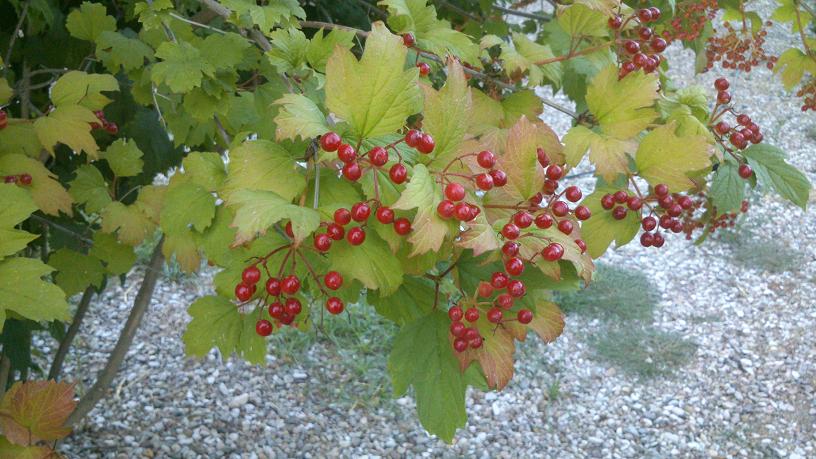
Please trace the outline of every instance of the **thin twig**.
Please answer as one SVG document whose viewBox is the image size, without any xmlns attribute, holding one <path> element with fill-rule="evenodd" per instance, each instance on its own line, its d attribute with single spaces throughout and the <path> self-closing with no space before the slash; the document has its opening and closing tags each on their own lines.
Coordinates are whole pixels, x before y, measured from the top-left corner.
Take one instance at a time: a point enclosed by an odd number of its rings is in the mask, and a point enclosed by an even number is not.
<svg viewBox="0 0 816 459">
<path fill-rule="evenodd" d="M 80 326 L 87 311 L 94 293 L 93 287 L 88 287 L 84 292 L 78 305 L 76 312 L 68 329 L 66 334 L 60 342 L 59 347 L 50 368 L 48 379 L 57 380 L 60 375 L 65 357 L 66 357 L 74 339 L 79 330 Z"/>
<path fill-rule="evenodd" d="M 603 44 L 582 49 L 583 50 L 577 51 L 571 50 L 568 54 L 546 59 L 539 61 L 533 63 L 536 65 L 546 65 L 552 63 L 559 62 L 571 59 L 580 56 L 588 54 L 607 48 L 614 43 L 610 41 Z"/>
<path fill-rule="evenodd" d="M 189 19 L 172 12 L 168 15 L 181 21 L 192 25 L 210 30 L 220 34 L 225 34 L 227 33 L 223 30 Z"/>
<path fill-rule="evenodd" d="M 518 16 L 545 22 L 552 20 L 552 18 L 548 16 L 516 10 L 496 5 L 492 5 L 492 8 L 505 14 Z"/>
<path fill-rule="evenodd" d="M 803 44 L 806 54 L 816 63 L 816 57 L 810 48 L 807 42 L 807 38 L 804 31 L 803 26 L 801 19 L 801 14 L 798 8 L 798 6 L 803 2 L 797 1 L 794 6 L 797 24 L 799 30 L 799 34 Z"/>
<path fill-rule="evenodd" d="M 8 49 L 5 57 L 4 64 L 4 77 L 7 77 L 8 72 L 10 65 L 13 48 L 15 44 L 17 38 L 21 30 L 22 26 L 27 14 L 31 2 L 30 0 L 25 2 L 21 11 L 19 19 L 17 24 L 11 36 Z"/>
<path fill-rule="evenodd" d="M 36 214 L 31 214 L 29 218 L 39 222 L 47 225 L 68 235 L 72 236 L 81 242 L 89 246 L 93 246 L 93 241 L 71 229 L 60 224 L 51 221 L 47 219 Z"/>
</svg>

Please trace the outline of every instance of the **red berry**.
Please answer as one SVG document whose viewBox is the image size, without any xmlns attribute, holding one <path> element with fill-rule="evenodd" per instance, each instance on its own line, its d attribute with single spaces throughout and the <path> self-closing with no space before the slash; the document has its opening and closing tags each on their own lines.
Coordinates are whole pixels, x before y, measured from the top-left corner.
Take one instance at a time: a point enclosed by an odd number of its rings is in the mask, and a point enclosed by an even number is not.
<svg viewBox="0 0 816 459">
<path fill-rule="evenodd" d="M 642 234 L 640 238 L 640 242 L 643 247 L 651 247 L 654 241 L 654 235 L 648 232 L 646 232 Z"/>
<path fill-rule="evenodd" d="M 281 303 L 276 301 L 270 304 L 268 308 L 268 312 L 271 317 L 278 319 L 280 319 L 285 311 L 284 307 Z"/>
<path fill-rule="evenodd" d="M 621 27 L 622 23 L 622 18 L 618 15 L 617 15 L 610 17 L 607 22 L 610 29 L 618 29 Z"/>
<path fill-rule="evenodd" d="M 429 64 L 428 64 L 424 62 L 416 63 L 416 67 L 420 70 L 419 71 L 420 76 L 427 76 L 430 72 L 431 69 Z"/>
<path fill-rule="evenodd" d="M 480 316 L 479 310 L 477 308 L 471 307 L 466 310 L 464 314 L 465 320 L 469 321 L 470 322 L 474 322 L 478 320 Z"/>
<path fill-rule="evenodd" d="M 273 326 L 268 320 L 262 319 L 257 321 L 256 326 L 256 333 L 261 336 L 265 337 L 270 335 L 273 330 Z"/>
<path fill-rule="evenodd" d="M 363 202 L 358 202 L 352 206 L 351 212 L 351 216 L 354 221 L 359 222 L 363 222 L 367 220 L 370 216 L 371 210 L 367 203 Z"/>
<path fill-rule="evenodd" d="M 669 193 L 669 189 L 667 185 L 663 184 L 657 184 L 654 188 L 655 194 L 658 196 L 665 196 Z"/>
<path fill-rule="evenodd" d="M 511 297 L 518 298 L 524 296 L 526 293 L 526 288 L 524 284 L 521 280 L 512 280 L 508 282 L 507 291 Z"/>
<path fill-rule="evenodd" d="M 544 168 L 548 167 L 550 163 L 550 159 L 546 152 L 545 152 L 543 148 L 539 147 L 538 147 L 536 151 L 537 153 L 537 159 L 539 164 Z"/>
<path fill-rule="evenodd" d="M 531 226 L 533 222 L 533 218 L 531 214 L 525 211 L 521 211 L 514 214 L 513 219 L 514 224 L 520 228 L 527 228 Z"/>
<path fill-rule="evenodd" d="M 19 181 L 21 185 L 27 186 L 31 184 L 33 179 L 31 175 L 27 173 L 24 173 L 19 176 Z"/>
<path fill-rule="evenodd" d="M 562 220 L 558 222 L 557 228 L 558 228 L 560 232 L 567 235 L 571 234 L 574 229 L 574 225 L 572 221 L 568 220 Z"/>
<path fill-rule="evenodd" d="M 529 198 L 529 202 L 534 205 L 536 206 L 540 205 L 544 198 L 543 193 L 539 192 L 532 196 L 534 197 Z"/>
<path fill-rule="evenodd" d="M 529 324 L 533 319 L 533 312 L 527 309 L 522 309 L 518 311 L 517 316 L 518 321 L 523 324 Z"/>
<path fill-rule="evenodd" d="M 452 182 L 445 186 L 444 192 L 445 196 L 451 201 L 456 202 L 461 201 L 465 196 L 465 190 L 463 186 L 458 183 Z"/>
<path fill-rule="evenodd" d="M 435 142 L 431 135 L 426 133 L 421 136 L 419 143 L 416 148 L 421 153 L 426 154 L 430 153 L 434 150 L 435 146 Z"/>
<path fill-rule="evenodd" d="M 466 221 L 470 219 L 471 215 L 471 209 L 468 203 L 460 202 L 454 205 L 454 213 L 457 219 L 461 221 Z"/>
<path fill-rule="evenodd" d="M 666 214 L 665 214 L 660 217 L 659 222 L 659 226 L 664 229 L 670 229 L 673 224 L 673 220 L 671 216 Z"/>
<path fill-rule="evenodd" d="M 392 182 L 396 184 L 401 184 L 405 182 L 407 178 L 407 170 L 402 163 L 397 163 L 392 166 L 389 171 L 389 175 Z"/>
<path fill-rule="evenodd" d="M 9 175 L 4 177 L 4 183 L 8 183 L 6 184 L 12 183 L 16 183 L 18 179 L 19 178 L 15 175 Z"/>
<path fill-rule="evenodd" d="M 451 218 L 454 213 L 455 207 L 454 203 L 449 200 L 442 200 L 437 206 L 437 212 L 439 216 L 445 219 Z"/>
<path fill-rule="evenodd" d="M 546 173 L 547 178 L 553 180 L 557 180 L 561 178 L 563 174 L 563 168 L 557 165 L 553 164 L 548 167 Z"/>
<path fill-rule="evenodd" d="M 272 296 L 276 296 L 280 295 L 281 291 L 281 283 L 279 279 L 272 277 L 270 277 L 265 284 L 265 288 L 267 293 Z"/>
<path fill-rule="evenodd" d="M 614 195 L 610 194 L 605 194 L 600 201 L 602 206 L 605 210 L 610 210 L 614 207 L 615 203 Z"/>
<path fill-rule="evenodd" d="M 682 196 L 678 198 L 678 202 L 684 210 L 688 210 L 689 209 L 693 206 L 693 202 L 691 198 L 687 196 Z"/>
<path fill-rule="evenodd" d="M 371 163 L 375 166 L 381 166 L 385 165 L 388 161 L 389 157 L 387 151 L 382 147 L 377 146 L 372 149 L 368 152 L 368 157 Z"/>
<path fill-rule="evenodd" d="M 324 283 L 326 287 L 332 290 L 336 290 L 340 288 L 343 284 L 343 278 L 341 274 L 336 271 L 329 271 L 324 277 Z"/>
<path fill-rule="evenodd" d="M 487 282 L 481 281 L 479 284 L 477 291 L 479 297 L 486 298 L 492 296 L 494 290 L 491 284 Z"/>
<path fill-rule="evenodd" d="M 235 293 L 234 291 L 236 297 L 239 301 L 244 302 L 250 299 L 252 295 L 252 291 L 250 286 L 242 283 L 239 283 L 235 288 Z"/>
<path fill-rule="evenodd" d="M 242 280 L 244 284 L 250 285 L 255 284 L 260 280 L 261 274 L 260 270 L 255 265 L 247 267 L 243 270 L 242 275 Z"/>
<path fill-rule="evenodd" d="M 466 217 L 464 221 L 469 222 L 473 220 L 481 213 L 481 209 L 477 206 L 469 204 L 467 204 L 468 210 L 468 214 L 467 219 Z"/>
<path fill-rule="evenodd" d="M 628 193 L 624 190 L 620 190 L 615 193 L 614 193 L 613 197 L 616 203 L 625 203 L 627 202 L 629 197 Z"/>
<path fill-rule="evenodd" d="M 365 241 L 366 235 L 365 231 L 360 227 L 352 227 L 347 233 L 346 237 L 348 242 L 353 245 L 361 245 Z"/>
<path fill-rule="evenodd" d="M 653 217 L 652 216 L 648 216 L 644 218 L 643 219 L 641 223 L 642 228 L 646 231 L 650 231 L 656 228 L 657 224 L 657 220 Z"/>
<path fill-rule="evenodd" d="M 327 234 L 334 240 L 342 240 L 345 234 L 344 228 L 338 224 L 333 222 L 327 226 Z"/>
<path fill-rule="evenodd" d="M 477 162 L 482 168 L 489 169 L 493 168 L 496 162 L 496 158 L 493 152 L 485 150 L 478 153 L 477 158 Z"/>
<path fill-rule="evenodd" d="M 564 252 L 563 246 L 558 243 L 552 243 L 543 249 L 541 253 L 545 260 L 552 262 L 557 261 L 563 256 Z"/>
<path fill-rule="evenodd" d="M 376 217 L 379 222 L 383 224 L 390 224 L 394 221 L 395 215 L 393 210 L 386 206 L 380 206 L 376 212 Z"/>
<path fill-rule="evenodd" d="M 465 339 L 460 337 L 455 339 L 453 343 L 453 347 L 456 352 L 464 352 L 468 347 L 468 341 Z"/>
<path fill-rule="evenodd" d="M 661 11 L 659 8 L 655 7 L 649 7 L 648 9 L 651 13 L 652 17 L 651 21 L 657 21 L 661 16 Z"/>
<path fill-rule="evenodd" d="M 285 293 L 289 295 L 293 295 L 299 291 L 301 284 L 299 278 L 295 275 L 289 275 L 282 280 L 281 285 L 281 290 Z"/>
<path fill-rule="evenodd" d="M 636 196 L 632 196 L 628 198 L 627 203 L 627 207 L 632 210 L 637 211 L 641 209 L 643 204 L 641 199 Z"/>
<path fill-rule="evenodd" d="M 655 233 L 654 235 L 653 246 L 658 248 L 663 246 L 665 241 L 663 237 L 660 233 Z"/>
<path fill-rule="evenodd" d="M 571 186 L 566 188 L 564 192 L 564 196 L 571 202 L 578 202 L 582 197 L 582 193 L 580 189 L 576 186 Z"/>
<path fill-rule="evenodd" d="M 284 310 L 284 311 L 281 315 L 280 320 L 282 324 L 289 325 L 294 321 L 294 316 L 290 314 Z"/>
<path fill-rule="evenodd" d="M 115 122 L 111 122 L 104 125 L 105 130 L 111 135 L 116 135 L 118 132 L 118 126 Z"/>
<path fill-rule="evenodd" d="M 555 193 L 559 186 L 559 184 L 557 180 L 547 179 L 545 179 L 544 186 L 543 184 L 542 191 L 544 194 L 551 195 Z"/>
<path fill-rule="evenodd" d="M 625 41 L 623 46 L 625 51 L 630 54 L 634 55 L 640 51 L 640 46 L 638 42 L 631 40 Z"/>
<path fill-rule="evenodd" d="M 682 214 L 683 209 L 682 208 L 679 204 L 675 203 L 674 202 L 667 210 L 667 214 L 671 216 L 672 217 L 677 217 Z"/>
<path fill-rule="evenodd" d="M 514 298 L 508 293 L 503 293 L 498 295 L 496 299 L 496 304 L 500 307 L 504 309 L 509 309 L 513 306 L 514 302 Z"/>
<path fill-rule="evenodd" d="M 356 153 L 355 149 L 351 146 L 347 144 L 341 144 L 337 149 L 338 158 L 342 161 L 347 164 L 352 163 L 356 160 Z"/>
<path fill-rule="evenodd" d="M 422 133 L 415 129 L 411 129 L 406 133 L 405 137 L 405 141 L 407 145 L 413 148 L 417 148 L 421 140 Z"/>
<path fill-rule="evenodd" d="M 653 33 L 652 29 L 648 27 L 644 26 L 639 28 L 637 32 L 640 39 L 644 41 L 648 40 L 652 37 Z"/>
<path fill-rule="evenodd" d="M 738 173 L 740 177 L 744 179 L 748 179 L 752 176 L 753 172 L 751 167 L 747 164 L 741 164 L 738 169 Z"/>
<path fill-rule="evenodd" d="M 455 337 L 461 337 L 464 333 L 467 327 L 461 322 L 457 321 L 451 323 L 450 328 L 449 327 L 451 334 Z"/>
<path fill-rule="evenodd" d="M 751 118 L 748 115 L 744 114 L 739 114 L 736 119 L 737 123 L 743 126 L 749 126 L 752 122 Z"/>
<path fill-rule="evenodd" d="M 335 222 L 339 225 L 344 226 L 350 223 L 352 217 L 351 213 L 348 209 L 342 208 L 338 208 L 334 213 L 333 217 Z"/>
<path fill-rule="evenodd" d="M 514 223 L 508 223 L 504 225 L 500 233 L 507 239 L 514 240 L 518 238 L 520 234 L 520 230 Z"/>
<path fill-rule="evenodd" d="M 480 336 L 476 336 L 469 340 L 469 346 L 474 349 L 477 349 L 481 347 L 483 343 L 483 338 Z"/>
<path fill-rule="evenodd" d="M 341 143 L 341 137 L 337 133 L 333 132 L 327 132 L 321 136 L 320 141 L 320 145 L 322 149 L 328 152 L 332 152 L 337 150 Z"/>
<path fill-rule="evenodd" d="M 298 315 L 302 310 L 302 304 L 298 299 L 290 297 L 286 299 L 284 307 L 286 312 L 291 315 L 294 316 Z"/>
<path fill-rule="evenodd" d="M 509 257 L 515 257 L 519 252 L 520 248 L 520 244 L 516 242 L 510 241 L 506 241 L 503 245 L 501 250 L 503 254 Z"/>
<path fill-rule="evenodd" d="M 621 206 L 617 206 L 613 209 L 612 214 L 613 218 L 617 220 L 621 220 L 625 218 L 626 218 L 627 213 L 627 209 L 625 207 Z"/>
<path fill-rule="evenodd" d="M 354 162 L 354 163 L 345 164 L 342 170 L 344 177 L 351 181 L 357 181 L 362 175 L 362 171 L 358 163 Z"/>
<path fill-rule="evenodd" d="M 314 240 L 314 246 L 317 250 L 321 252 L 325 252 L 329 250 L 331 246 L 332 239 L 329 235 L 324 233 L 320 233 L 315 235 Z"/>
<path fill-rule="evenodd" d="M 733 132 L 729 138 L 730 143 L 739 149 L 744 149 L 747 145 L 747 141 L 742 134 L 738 132 Z"/>
<path fill-rule="evenodd" d="M 535 221 L 536 226 L 541 229 L 546 229 L 552 226 L 554 220 L 552 216 L 545 213 L 543 213 L 536 216 Z"/>
<path fill-rule="evenodd" d="M 667 45 L 667 41 L 662 38 L 658 37 L 654 37 L 650 42 L 650 46 L 652 50 L 658 53 L 662 52 L 666 49 Z"/>
<path fill-rule="evenodd" d="M 717 95 L 717 102 L 722 105 L 727 104 L 731 101 L 731 97 L 729 93 L 726 91 L 719 91 Z"/>
<path fill-rule="evenodd" d="M 506 287 L 509 281 L 509 277 L 505 273 L 501 272 L 494 272 L 491 277 L 491 284 L 494 288 L 498 289 L 502 289 Z"/>
<path fill-rule="evenodd" d="M 720 135 L 725 135 L 729 132 L 731 128 L 729 124 L 725 121 L 721 121 L 716 124 L 714 128 L 716 132 Z"/>
<path fill-rule="evenodd" d="M 488 310 L 487 315 L 487 320 L 492 323 L 497 323 L 497 324 L 501 322 L 503 317 L 503 311 L 497 307 L 493 307 Z"/>
<path fill-rule="evenodd" d="M 584 240 L 580 239 L 575 239 L 574 241 L 575 243 L 579 248 L 582 254 L 586 252 L 587 248 L 587 246 Z"/>
<path fill-rule="evenodd" d="M 761 143 L 764 137 L 763 136 L 761 133 L 755 131 L 754 136 L 750 139 L 751 143 L 756 144 L 757 144 Z"/>
<path fill-rule="evenodd" d="M 410 47 L 414 46 L 415 42 L 415 36 L 411 33 L 406 33 L 402 35 L 403 43 L 406 47 Z"/>
<path fill-rule="evenodd" d="M 632 62 L 636 67 L 640 68 L 644 67 L 647 63 L 648 59 L 647 55 L 641 52 L 637 52 L 632 58 Z"/>
<path fill-rule="evenodd" d="M 557 201 L 553 203 L 551 208 L 552 212 L 555 216 L 560 217 L 566 216 L 569 212 L 569 206 L 565 202 L 561 201 Z"/>
<path fill-rule="evenodd" d="M 501 170 L 493 170 L 489 172 L 493 179 L 494 186 L 499 187 L 506 185 L 507 181 L 507 176 L 505 172 Z"/>
<path fill-rule="evenodd" d="M 336 315 L 341 313 L 344 309 L 344 304 L 342 300 L 336 297 L 331 297 L 327 299 L 325 307 L 327 311 L 331 314 Z"/>
<path fill-rule="evenodd" d="M 716 79 L 714 83 L 714 87 L 719 91 L 725 91 L 729 89 L 730 85 L 726 78 L 720 78 Z"/>
<path fill-rule="evenodd" d="M 452 306 L 448 311 L 448 315 L 451 320 L 451 321 L 456 322 L 461 321 L 464 315 L 462 308 L 459 306 Z"/>
<path fill-rule="evenodd" d="M 575 217 L 579 220 L 583 221 L 588 219 L 591 217 L 591 213 L 590 209 L 585 206 L 581 205 L 580 205 L 576 207 L 574 211 Z"/>
<path fill-rule="evenodd" d="M 478 188 L 484 191 L 487 191 L 493 188 L 494 184 L 492 176 L 488 173 L 483 173 L 477 175 L 475 179 L 476 184 Z"/>
<path fill-rule="evenodd" d="M 524 263 L 521 258 L 515 257 L 511 257 L 505 264 L 505 269 L 510 275 L 515 276 L 520 276 L 523 272 L 525 267 Z"/>
<path fill-rule="evenodd" d="M 412 229 L 410 221 L 406 218 L 399 218 L 394 221 L 394 226 L 395 232 L 399 235 L 405 235 L 409 233 Z"/>
<path fill-rule="evenodd" d="M 640 9 L 642 10 L 638 10 L 637 15 L 639 19 L 642 23 L 646 23 L 652 21 L 653 17 L 652 10 L 648 9 Z"/>
</svg>

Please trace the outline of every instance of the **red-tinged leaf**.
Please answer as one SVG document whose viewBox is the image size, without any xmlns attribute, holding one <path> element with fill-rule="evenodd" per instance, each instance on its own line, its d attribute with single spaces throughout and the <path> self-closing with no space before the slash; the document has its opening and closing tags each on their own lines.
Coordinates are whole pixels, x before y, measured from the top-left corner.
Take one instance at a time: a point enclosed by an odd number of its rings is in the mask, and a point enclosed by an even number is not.
<svg viewBox="0 0 816 459">
<path fill-rule="evenodd" d="M 510 129 L 503 155 L 500 158 L 500 167 L 508 176 L 507 188 L 519 201 L 528 199 L 541 190 L 545 179 L 544 170 L 538 162 L 537 157 L 537 148 L 543 148 L 553 162 L 560 163 L 564 161 L 563 148 L 557 136 L 550 127 L 540 121 L 532 122 L 525 117 L 521 117 L 517 123 Z"/>
<path fill-rule="evenodd" d="M 473 361 L 478 361 L 489 386 L 498 390 L 504 388 L 511 379 L 514 373 L 514 361 L 513 356 L 515 349 L 514 335 L 501 325 L 497 329 L 495 324 L 486 321 L 484 310 L 476 324 L 483 338 L 483 345 L 477 349 L 469 349 L 460 353 L 455 353 L 460 363 L 461 372 L 464 372 Z M 450 340 L 453 344 L 454 337 L 451 333 Z"/>
<path fill-rule="evenodd" d="M 547 301 L 537 303 L 535 310 L 533 321 L 528 325 L 530 329 L 536 332 L 541 339 L 547 343 L 551 343 L 560 336 L 563 331 L 565 324 L 564 315 L 558 306 L 554 303 Z"/>
<path fill-rule="evenodd" d="M 70 433 L 71 429 L 64 426 L 66 419 L 74 409 L 76 403 L 73 398 L 74 394 L 74 386 L 70 384 L 51 381 L 30 381 L 23 383 L 15 383 L 0 403 L 0 426 L 6 436 L 11 442 L 21 445 L 29 445 L 42 440 L 46 441 L 57 440 L 64 437 Z"/>
</svg>

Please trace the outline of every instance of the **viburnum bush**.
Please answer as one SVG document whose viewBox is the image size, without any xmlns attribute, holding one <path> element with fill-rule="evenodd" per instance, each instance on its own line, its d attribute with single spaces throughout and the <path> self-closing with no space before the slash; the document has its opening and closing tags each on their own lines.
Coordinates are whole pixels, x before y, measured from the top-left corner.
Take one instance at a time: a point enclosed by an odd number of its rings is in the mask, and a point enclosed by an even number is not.
<svg viewBox="0 0 816 459">
<path fill-rule="evenodd" d="M 811 187 L 804 175 L 786 162 L 784 153 L 763 140 L 767 129 L 733 107 L 741 94 L 731 94 L 727 79 L 719 77 L 711 88 L 677 88 L 667 77 L 666 47 L 675 41 L 698 52 L 698 70 L 718 71 L 720 65 L 747 71 L 761 61 L 781 71 L 787 87 L 813 71 L 812 41 L 803 30 L 811 17 L 798 2 L 783 1 L 774 19 L 790 23 L 802 33 L 804 49 L 791 49 L 777 60 L 760 49 L 767 24 L 741 2 L 628 2 L 581 0 L 556 6 L 554 13 L 516 13 L 517 4 L 466 1 L 440 10 L 423 0 L 383 0 L 378 3 L 278 0 L 67 2 L 5 2 L 0 8 L 3 76 L 0 80 L 0 225 L 0 320 L 3 325 L 2 387 L 30 378 L 30 369 L 54 380 L 94 294 L 133 269 L 135 247 L 161 234 L 133 307 L 108 364 L 65 421 L 70 427 L 90 410 L 107 389 L 146 310 L 164 258 L 173 258 L 186 272 L 200 269 L 205 261 L 216 270 L 213 294 L 194 301 L 183 340 L 190 356 L 205 356 L 212 348 L 263 365 L 268 349 L 266 337 L 288 326 L 305 331 L 348 312 L 349 303 L 368 305 L 401 327 L 387 362 L 396 396 L 413 388 L 419 419 L 427 430 L 449 442 L 466 421 L 466 389 L 502 390 L 512 378 L 515 344 L 532 333 L 548 343 L 560 336 L 565 321 L 550 292 L 577 288 L 592 281 L 595 258 L 636 238 L 648 251 L 732 226 L 748 209 L 747 190 L 773 191 L 805 209 Z M 48 331 L 60 344 L 48 375 L 31 359 L 31 334 Z M 561 137 L 540 119 L 543 112 L 572 119 L 572 127 Z M 540 96 L 534 89 L 546 85 L 575 102 L 574 110 Z M 580 165 L 598 178 L 592 189 L 582 188 L 572 170 Z M 9 448 L 43 448 L 43 443 L 22 443 L 3 426 Z M 734 25 L 717 32 L 711 21 L 721 11 Z M 65 298 L 83 293 L 74 314 Z M 18 398 L 40 389 L 17 389 Z M 65 407 L 65 386 L 56 398 Z"/>
</svg>

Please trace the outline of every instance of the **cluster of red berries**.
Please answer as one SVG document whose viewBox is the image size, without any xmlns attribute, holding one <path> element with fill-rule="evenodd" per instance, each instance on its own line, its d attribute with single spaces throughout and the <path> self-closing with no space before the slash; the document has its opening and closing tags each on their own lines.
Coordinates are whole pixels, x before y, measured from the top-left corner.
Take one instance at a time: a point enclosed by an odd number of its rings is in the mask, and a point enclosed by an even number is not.
<svg viewBox="0 0 816 459">
<path fill-rule="evenodd" d="M 112 136 L 118 134 L 118 128 L 117 123 L 108 121 L 105 116 L 103 111 L 99 110 L 94 113 L 99 121 L 98 123 L 96 122 L 91 123 L 91 129 L 103 129 Z"/>
<path fill-rule="evenodd" d="M 445 186 L 444 193 L 445 198 L 437 206 L 437 214 L 444 219 L 454 218 L 466 222 L 471 221 L 479 215 L 481 210 L 477 205 L 465 202 L 466 192 L 464 186 L 456 182 L 450 182 Z M 451 163 L 458 161 L 467 156 L 476 156 L 478 165 L 488 171 L 468 176 L 479 190 L 488 191 L 496 187 L 503 187 L 507 182 L 507 174 L 500 169 L 495 169 L 496 157 L 490 150 L 485 150 L 476 154 L 472 153 L 455 158 Z M 441 175 L 445 176 L 444 170 Z"/>
<path fill-rule="evenodd" d="M 364 200 L 353 205 L 350 209 L 338 208 L 334 213 L 332 222 L 324 223 L 327 232 L 314 234 L 314 247 L 321 252 L 326 252 L 330 249 L 332 242 L 342 240 L 344 236 L 350 244 L 356 246 L 362 244 L 366 239 L 365 227 L 372 212 L 371 206 Z M 396 233 L 402 236 L 407 235 L 412 230 L 411 221 L 404 217 L 396 218 L 394 210 L 386 206 L 378 205 L 375 214 L 376 219 L 383 224 L 392 224 Z M 346 231 L 344 227 L 353 221 L 361 225 L 355 226 Z"/>
<path fill-rule="evenodd" d="M 344 177 L 351 181 L 357 181 L 362 177 L 363 171 L 361 164 L 367 164 L 372 168 L 379 168 L 385 165 L 389 160 L 388 149 L 393 149 L 400 160 L 389 169 L 389 178 L 396 184 L 404 183 L 407 179 L 407 169 L 402 163 L 402 158 L 399 151 L 395 148 L 397 144 L 403 142 L 423 154 L 430 154 L 435 149 L 435 142 L 431 135 L 412 129 L 407 132 L 405 136 L 397 141 L 384 147 L 376 146 L 364 154 L 359 154 L 351 145 L 344 143 L 338 134 L 334 132 L 329 132 L 320 137 L 320 144 L 322 149 L 328 152 L 337 152 L 338 157 L 344 164 L 342 171 Z"/>
<path fill-rule="evenodd" d="M 810 77 L 799 89 L 796 93 L 797 97 L 803 98 L 803 104 L 801 108 L 803 112 L 810 110 L 816 110 L 816 77 Z"/>
<path fill-rule="evenodd" d="M 676 5 L 675 13 L 666 29 L 662 34 L 665 39 L 670 42 L 675 40 L 688 41 L 693 41 L 697 39 L 703 31 L 707 23 L 715 18 L 719 7 L 717 0 L 691 0 L 689 1 L 681 2 Z"/>
<path fill-rule="evenodd" d="M 8 117 L 7 113 L 3 110 L 0 110 L 0 129 L 3 129 L 7 127 L 8 123 Z"/>
<path fill-rule="evenodd" d="M 267 312 L 276 322 L 278 326 L 292 324 L 303 309 L 301 301 L 295 297 L 301 288 L 301 281 L 296 275 L 292 274 L 279 279 L 275 277 L 269 277 L 265 285 L 266 294 L 264 304 L 268 302 L 271 297 L 276 297 L 274 301 L 268 305 Z M 247 302 L 255 293 L 261 276 L 261 272 L 256 263 L 244 269 L 242 273 L 242 281 L 235 287 L 235 296 L 242 303 Z M 273 330 L 273 323 L 266 319 L 259 319 L 256 323 L 256 332 L 262 336 L 268 336 Z"/>
<path fill-rule="evenodd" d="M 4 182 L 12 184 L 18 183 L 25 186 L 31 185 L 33 179 L 31 175 L 27 173 L 23 173 L 16 175 L 8 175 L 4 177 Z"/>
<path fill-rule="evenodd" d="M 736 221 L 738 216 L 738 212 L 733 212 L 721 214 L 717 214 L 716 209 L 713 210 L 713 215 L 709 223 L 708 231 L 712 233 L 719 229 L 732 228 L 736 225 Z M 740 213 L 746 213 L 749 209 L 749 202 L 745 200 L 741 202 Z M 698 227 L 702 227 L 704 226 L 701 221 Z"/>
<path fill-rule="evenodd" d="M 721 62 L 723 68 L 741 70 L 749 73 L 752 68 L 764 63 L 768 69 L 772 69 L 778 57 L 767 54 L 764 48 L 765 38 L 768 32 L 763 28 L 755 33 L 743 24 L 741 31 L 735 30 L 731 24 L 727 22 L 724 23 L 725 33 L 713 36 L 708 39 L 706 50 L 707 65 L 706 70 L 711 69 L 716 62 Z M 769 21 L 764 24 L 769 27 L 773 24 Z"/>
<path fill-rule="evenodd" d="M 719 141 L 724 144 L 724 139 L 727 137 L 731 145 L 740 150 L 747 148 L 749 143 L 758 144 L 762 142 L 763 138 L 761 131 L 760 126 L 753 122 L 747 114 L 735 114 L 731 108 L 727 106 L 731 101 L 731 95 L 728 93 L 729 83 L 726 78 L 718 78 L 714 83 L 714 87 L 718 90 L 716 111 L 722 107 L 722 110 L 714 116 L 712 122 L 717 120 L 727 113 L 734 114 L 737 126 L 732 127 L 729 123 L 723 120 L 718 121 L 713 127 L 715 133 L 718 137 Z"/>
<path fill-rule="evenodd" d="M 608 25 L 611 29 L 615 30 L 619 56 L 622 56 L 619 77 L 621 78 L 638 69 L 642 69 L 646 73 L 650 73 L 656 70 L 662 60 L 660 54 L 667 48 L 667 41 L 654 33 L 653 29 L 645 24 L 656 21 L 661 17 L 661 12 L 656 6 L 639 10 L 634 14 L 624 20 L 619 14 L 608 19 Z M 641 24 L 631 35 L 624 27 L 632 20 L 637 20 Z M 626 33 L 628 37 L 623 37 L 621 33 Z"/>
<path fill-rule="evenodd" d="M 411 48 L 415 47 L 416 43 L 415 36 L 411 33 L 406 33 L 402 35 L 403 44 L 407 47 Z M 417 62 L 416 66 L 419 70 L 420 76 L 427 76 L 430 72 L 431 69 L 429 64 L 424 62 Z"/>
</svg>

